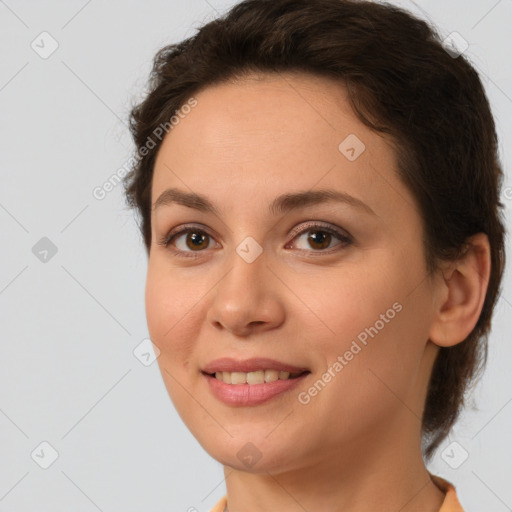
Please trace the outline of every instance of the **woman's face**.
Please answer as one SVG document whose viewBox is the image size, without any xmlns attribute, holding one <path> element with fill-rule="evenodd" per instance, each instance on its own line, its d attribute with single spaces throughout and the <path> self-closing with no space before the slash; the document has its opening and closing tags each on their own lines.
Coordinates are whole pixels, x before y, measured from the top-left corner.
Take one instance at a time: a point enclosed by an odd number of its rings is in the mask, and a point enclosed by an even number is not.
<svg viewBox="0 0 512 512">
<path fill-rule="evenodd" d="M 181 418 L 203 447 L 216 459 L 229 466 L 255 472 L 294 469 L 329 458 L 341 462 L 382 444 L 417 442 L 426 387 L 437 347 L 428 341 L 433 315 L 433 283 L 426 277 L 421 218 L 411 194 L 398 178 L 394 148 L 355 118 L 341 85 L 328 79 L 299 74 L 269 75 L 208 87 L 195 96 L 197 103 L 164 138 L 155 163 L 152 197 L 152 233 L 146 288 L 146 311 L 150 338 L 161 351 L 158 361 L 167 390 Z M 213 380 L 202 371 L 213 371 L 212 362 L 227 357 L 237 362 L 263 357 L 307 371 L 299 379 L 257 384 L 231 384 Z M 249 376 L 250 381 L 279 376 L 268 361 L 259 366 L 250 362 L 243 368 L 264 371 Z M 331 199 L 322 198 L 318 191 L 335 193 Z M 158 242 L 171 238 L 168 247 Z M 166 193 L 170 188 L 182 195 Z M 205 208 L 206 201 L 216 210 Z"/>
</svg>

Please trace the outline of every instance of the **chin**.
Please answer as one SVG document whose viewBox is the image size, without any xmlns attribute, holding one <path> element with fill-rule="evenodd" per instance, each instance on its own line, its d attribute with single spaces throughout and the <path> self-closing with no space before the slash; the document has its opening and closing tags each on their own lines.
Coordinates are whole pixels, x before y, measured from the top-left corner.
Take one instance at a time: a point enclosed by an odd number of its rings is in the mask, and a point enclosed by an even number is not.
<svg viewBox="0 0 512 512">
<path fill-rule="evenodd" d="M 205 433 L 205 439 L 198 439 L 204 450 L 213 458 L 222 464 L 237 470 L 253 473 L 277 473 L 285 471 L 292 466 L 298 454 L 296 450 L 296 442 L 287 444 L 285 439 L 273 434 L 268 435 L 270 430 L 266 429 L 264 433 L 257 435 L 247 431 L 243 436 L 231 436 L 225 432 L 215 438 Z M 286 438 L 291 441 L 289 437 Z"/>
</svg>

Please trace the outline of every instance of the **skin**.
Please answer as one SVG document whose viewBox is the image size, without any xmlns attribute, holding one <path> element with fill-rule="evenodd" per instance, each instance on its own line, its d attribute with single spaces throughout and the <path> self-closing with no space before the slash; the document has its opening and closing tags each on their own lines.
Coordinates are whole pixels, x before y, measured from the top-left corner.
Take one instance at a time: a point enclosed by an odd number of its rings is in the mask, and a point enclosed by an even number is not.
<svg viewBox="0 0 512 512">
<path fill-rule="evenodd" d="M 398 178 L 395 152 L 391 142 L 364 126 L 351 111 L 344 89 L 336 81 L 305 74 L 258 74 L 233 82 L 210 86 L 196 94 L 197 104 L 164 139 L 156 160 L 152 188 L 152 203 L 169 187 L 205 195 L 219 208 L 219 216 L 174 203 L 152 210 L 152 243 L 149 254 L 146 293 L 146 313 L 151 339 L 161 352 L 158 361 L 168 393 L 183 421 L 207 452 L 223 464 L 230 512 L 295 511 L 363 512 L 369 511 L 434 512 L 440 508 L 445 495 L 431 482 L 421 454 L 421 417 L 432 366 L 439 348 L 461 342 L 475 326 L 484 301 L 490 268 L 487 236 L 476 234 L 465 258 L 442 266 L 436 275 L 427 276 L 422 240 L 422 217 L 410 192 Z M 199 370 L 211 360 L 226 356 L 242 359 L 263 355 L 311 370 L 300 387 L 253 407 L 228 406 L 215 398 Z M 363 201 L 375 214 L 344 203 L 330 202 L 271 216 L 266 206 L 279 194 L 320 189 L 343 191 Z M 306 406 L 298 401 L 299 392 L 308 390 L 349 347 L 358 334 L 373 325 L 396 301 L 403 307 Z M 198 250 L 190 241 L 190 234 L 181 234 L 167 248 L 157 242 L 172 229 L 191 222 L 211 234 Z M 350 234 L 351 244 L 331 237 L 324 248 L 309 237 L 307 221 L 318 221 Z M 365 151 L 352 162 L 337 147 L 351 133 L 365 143 Z M 248 264 L 235 250 L 250 235 L 264 250 L 254 262 Z M 250 441 L 262 457 L 250 468 L 236 454 Z M 197 258 L 178 257 L 172 248 L 196 254 Z M 297 226 L 303 233 L 291 234 Z"/>
</svg>

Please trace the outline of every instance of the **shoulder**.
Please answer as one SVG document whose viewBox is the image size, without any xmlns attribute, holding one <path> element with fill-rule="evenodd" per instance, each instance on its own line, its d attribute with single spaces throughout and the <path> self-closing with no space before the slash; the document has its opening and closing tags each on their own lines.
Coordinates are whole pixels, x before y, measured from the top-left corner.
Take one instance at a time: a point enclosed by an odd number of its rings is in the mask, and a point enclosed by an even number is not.
<svg viewBox="0 0 512 512">
<path fill-rule="evenodd" d="M 430 476 L 434 484 L 445 493 L 445 499 L 443 503 L 439 512 L 464 512 L 464 511 L 458 499 L 455 488 L 451 483 L 444 479 L 436 475 L 430 474 Z"/>
<path fill-rule="evenodd" d="M 227 495 L 224 495 L 216 504 L 211 510 L 210 512 L 224 512 L 227 502 Z"/>
</svg>

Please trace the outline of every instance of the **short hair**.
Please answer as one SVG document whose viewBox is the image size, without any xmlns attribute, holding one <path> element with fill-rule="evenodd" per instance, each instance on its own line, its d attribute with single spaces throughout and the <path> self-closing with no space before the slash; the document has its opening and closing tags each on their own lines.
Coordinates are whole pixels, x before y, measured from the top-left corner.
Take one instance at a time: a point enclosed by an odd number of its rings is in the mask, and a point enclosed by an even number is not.
<svg viewBox="0 0 512 512">
<path fill-rule="evenodd" d="M 451 347 L 440 347 L 430 378 L 422 419 L 423 454 L 428 459 L 450 431 L 465 403 L 470 385 L 475 382 L 486 362 L 488 337 L 492 313 L 499 294 L 504 264 L 504 229 L 499 198 L 503 175 L 497 152 L 498 143 L 494 121 L 484 89 L 476 71 L 465 57 L 449 52 L 433 26 L 404 10 L 388 4 L 351 0 L 244 0 L 221 17 L 203 25 L 193 37 L 161 48 L 155 56 L 145 99 L 131 109 L 130 128 L 137 150 L 133 165 L 124 182 L 127 203 L 139 213 L 138 221 L 148 255 L 151 247 L 151 188 L 154 164 L 162 139 L 154 138 L 156 128 L 169 125 L 169 119 L 195 94 L 207 87 L 257 73 L 301 72 L 336 79 L 345 87 L 355 115 L 374 131 L 387 134 L 395 147 L 399 177 L 408 188 L 419 205 L 424 229 L 424 253 L 429 274 L 438 269 L 439 262 L 454 260 L 462 256 L 471 235 L 482 232 L 488 236 L 491 250 L 491 274 L 482 310 L 475 327 L 465 340 Z"/>
</svg>

